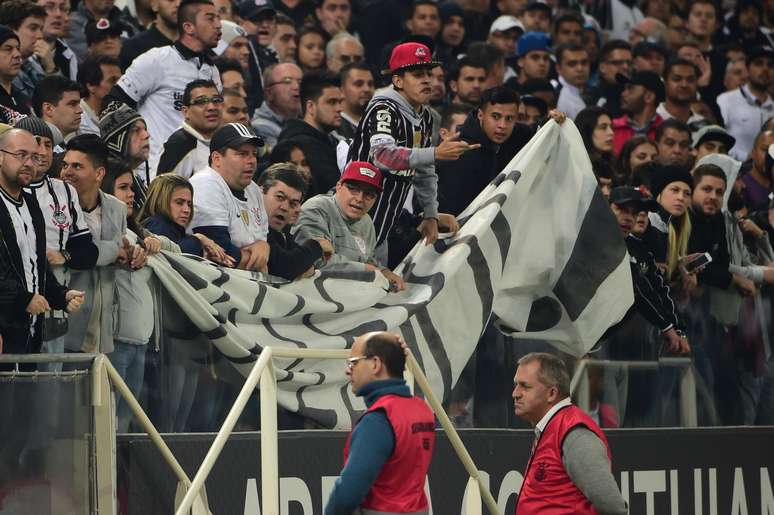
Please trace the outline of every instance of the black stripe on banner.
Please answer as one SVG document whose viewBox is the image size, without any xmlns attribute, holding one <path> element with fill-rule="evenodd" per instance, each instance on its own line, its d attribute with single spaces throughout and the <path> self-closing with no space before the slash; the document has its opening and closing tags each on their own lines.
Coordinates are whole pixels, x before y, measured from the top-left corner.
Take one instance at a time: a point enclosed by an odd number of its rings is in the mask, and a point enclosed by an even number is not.
<svg viewBox="0 0 774 515">
<path fill-rule="evenodd" d="M 196 290 L 200 290 L 204 289 L 209 285 L 208 281 L 196 275 L 186 267 L 182 265 L 175 259 L 168 259 L 167 261 L 178 274 Z"/>
<path fill-rule="evenodd" d="M 333 337 L 343 337 L 346 341 L 346 348 L 350 348 L 357 337 L 368 332 L 381 331 L 385 331 L 389 328 L 383 320 L 374 320 L 363 323 L 342 333 L 337 334 L 324 332 L 314 325 L 311 321 L 312 314 L 307 314 L 302 317 L 302 324 L 311 331 L 322 336 Z"/>
<path fill-rule="evenodd" d="M 399 328 L 404 338 L 404 340 L 411 350 L 420 368 L 423 372 L 425 371 L 423 354 L 420 351 L 416 342 L 416 336 L 410 320 L 406 320 Z M 415 388 L 415 396 L 422 398 L 424 398 L 424 392 L 419 388 Z"/>
<path fill-rule="evenodd" d="M 340 313 L 344 311 L 344 305 L 341 303 L 334 300 L 324 288 L 324 281 L 327 279 L 346 279 L 373 282 L 375 271 L 367 272 L 340 272 L 332 271 L 330 272 L 322 272 L 314 281 L 314 285 L 320 295 L 324 300 L 333 304 L 336 306 L 335 313 Z"/>
<path fill-rule="evenodd" d="M 213 305 L 219 303 L 226 302 L 230 300 L 230 295 L 225 291 L 223 291 L 220 297 L 211 303 Z"/>
<path fill-rule="evenodd" d="M 258 313 L 265 297 L 267 293 L 268 288 L 263 284 L 259 283 L 259 291 L 254 301 L 253 306 L 249 313 L 250 315 L 254 315 Z"/>
<path fill-rule="evenodd" d="M 338 419 L 335 410 L 329 409 L 323 409 L 307 407 L 303 399 L 303 392 L 310 386 L 303 386 L 296 391 L 296 396 L 299 407 L 298 413 L 302 416 L 311 418 L 320 423 L 324 426 L 330 428 L 335 427 Z M 315 385 L 320 385 L 324 382 L 325 378 L 324 374 L 320 373 L 313 373 L 318 376 L 318 380 Z"/>
<path fill-rule="evenodd" d="M 366 410 L 355 410 L 351 402 L 348 391 L 351 387 L 351 383 L 349 381 L 340 388 L 340 395 L 343 402 L 350 416 L 352 423 L 353 429 L 355 424 L 363 414 Z"/>
<path fill-rule="evenodd" d="M 577 319 L 594 296 L 602 282 L 618 267 L 625 256 L 626 250 L 624 239 L 620 237 L 620 231 L 615 217 L 600 190 L 596 188 L 590 205 L 585 215 L 571 255 L 553 291 L 559 301 L 564 307 L 573 322 Z"/>
<path fill-rule="evenodd" d="M 447 395 L 451 392 L 452 382 L 451 366 L 449 358 L 444 347 L 443 342 L 426 308 L 417 311 L 415 314 L 417 322 L 430 351 L 439 370 L 443 385 L 442 399 L 446 400 Z"/>
<path fill-rule="evenodd" d="M 297 301 L 297 305 L 282 317 L 289 317 L 294 315 L 300 311 L 305 307 L 305 301 L 302 296 L 296 295 Z"/>
<path fill-rule="evenodd" d="M 225 273 L 223 270 L 219 270 L 220 274 L 221 275 L 217 278 L 211 281 L 211 283 L 215 286 L 219 287 L 228 282 L 230 278 L 229 274 Z"/>
</svg>

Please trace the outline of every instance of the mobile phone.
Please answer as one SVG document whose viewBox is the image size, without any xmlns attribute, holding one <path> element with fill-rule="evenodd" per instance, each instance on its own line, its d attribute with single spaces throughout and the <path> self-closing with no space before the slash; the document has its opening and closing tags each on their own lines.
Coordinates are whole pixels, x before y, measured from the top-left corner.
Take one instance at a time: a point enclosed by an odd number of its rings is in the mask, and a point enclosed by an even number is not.
<svg viewBox="0 0 774 515">
<path fill-rule="evenodd" d="M 690 261 L 685 264 L 685 270 L 690 273 L 701 267 L 706 265 L 712 262 L 712 256 L 708 253 L 704 253 L 704 254 Z"/>
</svg>

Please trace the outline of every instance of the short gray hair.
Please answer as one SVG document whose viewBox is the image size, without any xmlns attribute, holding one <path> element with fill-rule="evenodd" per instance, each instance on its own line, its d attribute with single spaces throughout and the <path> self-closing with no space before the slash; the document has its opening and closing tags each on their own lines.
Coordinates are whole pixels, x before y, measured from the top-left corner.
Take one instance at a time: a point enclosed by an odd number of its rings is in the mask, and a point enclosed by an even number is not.
<svg viewBox="0 0 774 515">
<path fill-rule="evenodd" d="M 541 352 L 533 352 L 525 355 L 518 360 L 518 365 L 526 364 L 534 362 L 538 362 L 540 365 L 538 372 L 538 378 L 541 383 L 548 387 L 556 387 L 559 393 L 562 398 L 570 396 L 570 382 L 569 373 L 566 365 L 560 357 L 549 353 Z"/>
<path fill-rule="evenodd" d="M 329 60 L 334 58 L 336 53 L 336 49 L 339 43 L 349 40 L 356 42 L 362 50 L 364 48 L 362 44 L 358 38 L 351 34 L 347 32 L 339 32 L 329 41 L 326 47 L 326 58 Z"/>
</svg>

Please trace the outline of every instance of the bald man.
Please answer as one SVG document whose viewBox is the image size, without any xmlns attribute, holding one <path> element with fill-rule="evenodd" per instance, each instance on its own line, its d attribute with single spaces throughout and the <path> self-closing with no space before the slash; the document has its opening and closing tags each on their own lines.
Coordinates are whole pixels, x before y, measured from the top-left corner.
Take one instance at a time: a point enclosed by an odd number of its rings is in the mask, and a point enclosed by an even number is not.
<svg viewBox="0 0 774 515">
<path fill-rule="evenodd" d="M 413 396 L 403 378 L 406 356 L 398 336 L 385 332 L 372 332 L 355 339 L 345 369 L 355 395 L 364 397 L 368 409 L 355 425 L 345 447 L 345 465 L 326 506 L 325 515 L 350 515 L 358 509 L 362 515 L 374 515 L 380 513 L 396 513 L 427 514 L 429 507 L 424 491 L 425 477 L 431 461 L 435 437 L 435 420 L 433 414 L 424 401 Z"/>
</svg>

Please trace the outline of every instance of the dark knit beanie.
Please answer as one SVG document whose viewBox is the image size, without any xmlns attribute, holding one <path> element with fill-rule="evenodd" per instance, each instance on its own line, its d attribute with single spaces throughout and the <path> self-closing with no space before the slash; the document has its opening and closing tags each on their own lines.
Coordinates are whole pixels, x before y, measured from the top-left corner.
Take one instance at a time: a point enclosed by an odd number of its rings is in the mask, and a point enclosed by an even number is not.
<svg viewBox="0 0 774 515">
<path fill-rule="evenodd" d="M 128 134 L 134 122 L 144 119 L 136 110 L 121 102 L 113 101 L 102 111 L 99 121 L 99 126 L 102 138 L 110 152 L 124 158 L 128 158 L 129 144 L 129 139 Z"/>
<path fill-rule="evenodd" d="M 14 127 L 25 130 L 35 136 L 48 138 L 53 141 L 54 138 L 51 130 L 44 120 L 34 116 L 27 116 L 15 122 Z"/>
<path fill-rule="evenodd" d="M 661 192 L 670 184 L 676 182 L 683 182 L 693 189 L 694 185 L 693 179 L 688 168 L 677 165 L 663 165 L 652 171 L 651 179 L 651 192 L 654 198 L 658 198 Z"/>
<path fill-rule="evenodd" d="M 15 39 L 20 42 L 19 37 L 10 27 L 4 25 L 0 25 L 0 46 L 4 43 L 9 39 Z"/>
</svg>

